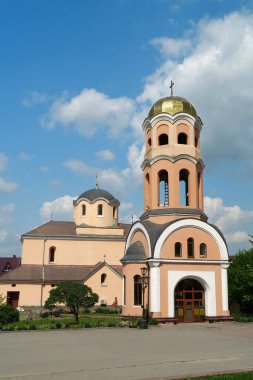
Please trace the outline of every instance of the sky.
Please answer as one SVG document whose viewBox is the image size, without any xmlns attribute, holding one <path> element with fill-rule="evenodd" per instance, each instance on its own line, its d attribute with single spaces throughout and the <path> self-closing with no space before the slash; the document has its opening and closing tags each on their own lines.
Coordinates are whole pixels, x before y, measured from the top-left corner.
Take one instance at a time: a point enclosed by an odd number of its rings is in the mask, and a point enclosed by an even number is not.
<svg viewBox="0 0 253 380">
<path fill-rule="evenodd" d="M 109 191 L 120 200 L 120 222 L 130 222 L 133 214 L 135 219 L 143 213 L 142 172 L 140 168 L 143 158 L 144 137 L 142 124 L 152 104 L 160 98 L 170 95 L 170 80 L 174 81 L 174 95 L 185 97 L 193 103 L 203 123 L 201 143 L 205 166 L 204 175 L 205 210 L 210 222 L 216 224 L 226 236 L 230 254 L 250 247 L 248 234 L 253 234 L 253 90 L 253 0 L 96 0 L 44 0 L 40 2 L 32 0 L 0 0 L 0 245 L 0 256 L 21 255 L 21 235 L 50 220 L 73 220 L 73 199 L 85 191 L 95 187 L 95 177 L 98 172 L 99 187 Z"/>
</svg>

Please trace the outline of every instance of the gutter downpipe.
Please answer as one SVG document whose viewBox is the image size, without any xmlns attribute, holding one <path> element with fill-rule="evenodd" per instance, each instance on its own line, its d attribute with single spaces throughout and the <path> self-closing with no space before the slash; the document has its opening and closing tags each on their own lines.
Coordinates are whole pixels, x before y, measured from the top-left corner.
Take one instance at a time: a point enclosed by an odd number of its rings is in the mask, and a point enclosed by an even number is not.
<svg viewBox="0 0 253 380">
<path fill-rule="evenodd" d="M 43 304 L 43 289 L 45 282 L 45 246 L 47 239 L 47 237 L 44 237 L 43 249 L 42 262 L 42 272 L 41 289 L 41 293 L 40 306 L 41 312 L 42 314 Z"/>
</svg>

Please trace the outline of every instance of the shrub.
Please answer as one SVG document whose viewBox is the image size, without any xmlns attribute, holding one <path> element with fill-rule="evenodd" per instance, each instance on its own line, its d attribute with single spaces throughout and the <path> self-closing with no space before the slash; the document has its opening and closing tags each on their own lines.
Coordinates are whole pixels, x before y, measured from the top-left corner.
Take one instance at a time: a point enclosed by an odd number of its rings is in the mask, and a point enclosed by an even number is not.
<svg viewBox="0 0 253 380">
<path fill-rule="evenodd" d="M 56 325 L 52 324 L 53 325 L 50 325 L 49 329 L 56 329 Z"/>
<path fill-rule="evenodd" d="M 61 329 L 62 327 L 61 323 L 57 322 L 55 325 L 57 329 Z"/>
<path fill-rule="evenodd" d="M 71 327 L 69 323 L 66 323 L 64 326 L 64 328 L 70 328 Z"/>
<path fill-rule="evenodd" d="M 42 319 L 47 318 L 52 314 L 49 312 L 44 312 L 42 313 L 41 314 L 41 318 L 44 318 Z"/>
<path fill-rule="evenodd" d="M 55 318 L 59 318 L 61 315 L 61 311 L 59 310 L 55 310 L 52 312 L 52 316 L 57 317 Z"/>
<path fill-rule="evenodd" d="M 152 318 L 151 318 L 148 323 L 150 325 L 158 325 L 158 321 L 156 319 Z"/>
<path fill-rule="evenodd" d="M 36 325 L 30 325 L 29 328 L 29 330 L 36 330 L 37 329 Z"/>
<path fill-rule="evenodd" d="M 0 332 L 3 328 L 3 326 L 0 322 Z"/>
<path fill-rule="evenodd" d="M 117 309 L 113 309 L 105 307 L 100 307 L 96 309 L 95 308 L 95 313 L 104 314 L 119 314 L 118 310 Z"/>
<path fill-rule="evenodd" d="M 19 319 L 19 312 L 12 306 L 8 304 L 6 304 L 0 306 L 0 323 L 3 325 L 10 323 L 17 322 Z"/>
</svg>

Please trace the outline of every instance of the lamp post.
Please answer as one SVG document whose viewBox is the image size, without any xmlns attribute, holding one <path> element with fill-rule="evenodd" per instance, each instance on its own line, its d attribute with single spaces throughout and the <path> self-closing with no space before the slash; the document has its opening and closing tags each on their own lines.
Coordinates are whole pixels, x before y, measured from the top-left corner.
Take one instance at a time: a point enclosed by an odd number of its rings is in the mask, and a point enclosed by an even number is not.
<svg viewBox="0 0 253 380">
<path fill-rule="evenodd" d="M 141 276 L 139 280 L 142 287 L 142 318 L 139 327 L 141 329 L 147 329 L 148 327 L 147 313 L 146 311 L 149 307 L 149 301 L 148 299 L 147 305 L 147 309 L 145 307 L 145 291 L 149 284 L 148 268 L 146 267 L 142 267 L 141 270 Z"/>
</svg>

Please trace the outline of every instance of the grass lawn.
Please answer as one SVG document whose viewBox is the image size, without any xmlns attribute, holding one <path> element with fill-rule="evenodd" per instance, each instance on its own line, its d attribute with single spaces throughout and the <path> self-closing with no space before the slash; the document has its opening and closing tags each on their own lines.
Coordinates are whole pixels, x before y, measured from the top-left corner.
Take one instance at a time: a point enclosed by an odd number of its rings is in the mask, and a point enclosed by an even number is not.
<svg viewBox="0 0 253 380">
<path fill-rule="evenodd" d="M 232 374 L 216 375 L 204 377 L 185 378 L 181 380 L 253 380 L 253 373 L 240 373 L 238 374 Z"/>
</svg>

